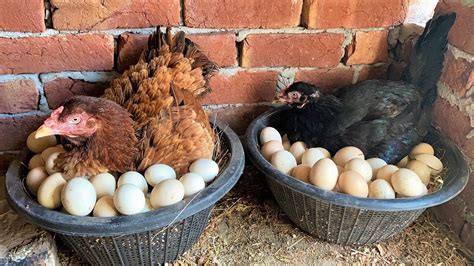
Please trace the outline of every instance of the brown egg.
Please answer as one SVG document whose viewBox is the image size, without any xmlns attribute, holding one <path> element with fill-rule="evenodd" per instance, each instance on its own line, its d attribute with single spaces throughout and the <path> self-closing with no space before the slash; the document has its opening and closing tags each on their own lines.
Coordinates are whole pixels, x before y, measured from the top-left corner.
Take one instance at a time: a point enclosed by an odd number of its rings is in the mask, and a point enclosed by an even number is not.
<svg viewBox="0 0 474 266">
<path fill-rule="evenodd" d="M 36 195 L 38 189 L 41 184 L 48 176 L 48 174 L 43 166 L 39 166 L 30 170 L 26 178 L 26 184 L 28 191 L 34 195 Z"/>
<path fill-rule="evenodd" d="M 406 167 L 407 164 L 409 160 L 409 156 L 408 155 L 406 156 L 401 160 L 397 163 L 397 165 L 399 168 L 403 168 Z"/>
<path fill-rule="evenodd" d="M 421 161 L 413 160 L 407 164 L 406 168 L 414 171 L 418 176 L 422 182 L 425 186 L 428 185 L 428 184 L 430 180 L 430 172 L 431 172 L 428 166 L 422 162 Z"/>
<path fill-rule="evenodd" d="M 359 174 L 353 171 L 345 171 L 339 176 L 339 180 L 338 184 L 340 189 L 342 192 L 353 196 L 362 197 L 367 197 L 368 195 L 368 185 L 365 179 Z"/>
<path fill-rule="evenodd" d="M 35 153 L 40 153 L 47 148 L 50 147 L 57 145 L 57 141 L 55 136 L 54 135 L 42 137 L 37 139 L 35 138 L 36 131 L 34 131 L 28 136 L 27 141 L 27 147 L 32 151 Z"/>
<path fill-rule="evenodd" d="M 290 151 L 289 150 L 291 146 L 291 144 L 289 140 L 283 140 L 282 144 L 284 148 L 284 150 Z"/>
<path fill-rule="evenodd" d="M 403 196 L 411 197 L 416 196 L 422 195 L 423 191 L 423 184 L 420 179 L 415 172 L 409 169 L 401 168 L 393 174 L 391 179 L 391 183 L 394 189 L 394 191 Z"/>
<path fill-rule="evenodd" d="M 369 186 L 369 198 L 384 199 L 391 199 L 395 198 L 395 193 L 393 189 L 390 184 L 386 180 L 382 179 L 379 179 L 372 181 Z"/>
<path fill-rule="evenodd" d="M 263 146 L 261 150 L 263 157 L 268 161 L 270 160 L 272 155 L 276 152 L 280 150 L 283 150 L 284 148 L 281 142 L 279 142 L 275 140 L 271 140 L 271 141 L 266 142 Z"/>
<path fill-rule="evenodd" d="M 363 152 L 359 149 L 355 147 L 351 146 L 348 146 L 337 151 L 333 158 L 334 162 L 338 165 L 343 166 L 345 166 L 346 162 L 350 161 L 352 159 L 356 158 L 365 159 Z"/>
<path fill-rule="evenodd" d="M 395 172 L 399 170 L 400 169 L 396 166 L 392 165 L 386 165 L 378 170 L 376 177 L 376 179 L 381 179 L 385 180 L 390 183 L 391 183 L 391 177 Z"/>
<path fill-rule="evenodd" d="M 45 163 L 42 158 L 41 154 L 36 154 L 31 158 L 29 162 L 28 167 L 30 170 L 37 167 L 44 166 L 45 164 Z"/>
<path fill-rule="evenodd" d="M 368 182 L 372 179 L 372 175 L 373 173 L 371 165 L 366 161 L 362 159 L 358 158 L 354 158 L 346 163 L 345 166 L 345 171 L 353 171 L 358 173 Z"/>
<path fill-rule="evenodd" d="M 289 150 L 293 155 L 298 163 L 301 163 L 301 160 L 303 155 L 307 149 L 307 147 L 305 143 L 301 141 L 299 141 L 292 144 Z"/>
<path fill-rule="evenodd" d="M 338 177 L 338 170 L 336 165 L 330 158 L 324 158 L 319 160 L 315 163 L 311 169 L 309 177 L 309 182 L 319 188 L 326 190 L 333 190 L 337 183 Z"/>
<path fill-rule="evenodd" d="M 424 163 L 429 167 L 432 175 L 435 175 L 440 173 L 443 169 L 443 165 L 441 161 L 436 157 L 434 155 L 426 154 L 418 154 L 414 156 L 414 160 L 415 159 Z"/>
<path fill-rule="evenodd" d="M 50 155 L 56 152 L 63 153 L 61 152 L 65 152 L 65 150 L 63 148 L 55 146 L 51 147 L 49 147 L 44 150 L 43 151 L 41 154 L 42 159 L 46 162 Z"/>
<path fill-rule="evenodd" d="M 301 162 L 304 164 L 310 165 L 312 167 L 315 163 L 321 159 L 325 158 L 324 155 L 319 149 L 315 148 L 310 148 L 304 152 L 301 158 Z"/>
<path fill-rule="evenodd" d="M 295 177 L 295 178 L 307 183 L 309 183 L 309 176 L 311 169 L 312 168 L 308 165 L 304 164 L 299 164 L 301 165 L 298 165 L 294 168 L 293 169 L 291 173 L 291 176 Z"/>
<path fill-rule="evenodd" d="M 323 154 L 325 157 L 326 158 L 331 158 L 331 156 L 330 152 L 326 149 L 321 147 L 317 147 L 316 149 L 320 150 Z"/>
<path fill-rule="evenodd" d="M 425 143 L 421 143 L 417 145 L 412 149 L 412 150 L 410 154 L 411 157 L 413 157 L 418 154 L 427 154 L 434 155 L 434 148 L 429 144 Z"/>
</svg>

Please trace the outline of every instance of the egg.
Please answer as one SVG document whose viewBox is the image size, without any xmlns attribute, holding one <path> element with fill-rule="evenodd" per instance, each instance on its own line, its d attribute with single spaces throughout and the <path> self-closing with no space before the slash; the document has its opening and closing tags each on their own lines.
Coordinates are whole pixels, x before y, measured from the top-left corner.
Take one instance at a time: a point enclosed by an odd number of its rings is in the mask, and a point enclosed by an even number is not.
<svg viewBox="0 0 474 266">
<path fill-rule="evenodd" d="M 32 157 L 28 164 L 28 168 L 31 169 L 41 166 L 44 166 L 45 164 L 44 160 L 42 159 L 41 154 L 37 154 L 33 156 Z"/>
<path fill-rule="evenodd" d="M 307 183 L 309 183 L 309 176 L 311 169 L 312 168 L 308 165 L 304 164 L 300 164 L 293 168 L 290 175 L 297 179 Z"/>
<path fill-rule="evenodd" d="M 359 174 L 353 171 L 344 171 L 339 177 L 339 183 L 338 181 L 339 188 L 342 192 L 353 196 L 362 197 L 367 197 L 368 195 L 368 185 L 365 179 Z"/>
<path fill-rule="evenodd" d="M 322 189 L 327 190 L 333 190 L 337 184 L 339 173 L 336 165 L 331 159 L 327 158 L 322 158 L 315 163 L 311 169 L 309 179 L 310 183 Z"/>
<path fill-rule="evenodd" d="M 176 179 L 176 173 L 173 168 L 165 164 L 156 164 L 149 166 L 146 170 L 144 174 L 145 178 L 149 185 L 153 187 L 157 185 L 160 182 L 167 179 Z"/>
<path fill-rule="evenodd" d="M 390 183 L 391 183 L 391 178 L 394 173 L 400 169 L 396 166 L 392 165 L 386 165 L 384 166 L 378 170 L 376 177 L 376 179 L 381 179 L 385 180 Z"/>
<path fill-rule="evenodd" d="M 204 180 L 199 174 L 193 173 L 188 173 L 184 175 L 178 180 L 183 184 L 184 190 L 184 197 L 187 197 L 195 194 L 205 188 L 205 184 Z"/>
<path fill-rule="evenodd" d="M 61 192 L 63 187 L 66 183 L 66 181 L 61 173 L 56 173 L 47 177 L 41 184 L 38 189 L 37 194 L 37 199 L 40 205 L 47 208 L 51 209 L 55 209 L 61 206 Z"/>
<path fill-rule="evenodd" d="M 93 210 L 93 216 L 96 217 L 112 217 L 119 216 L 120 213 L 119 213 L 114 204 L 113 197 L 114 196 L 107 195 L 102 197 L 97 201 Z"/>
<path fill-rule="evenodd" d="M 282 137 L 282 141 L 289 141 L 287 134 L 284 134 Z"/>
<path fill-rule="evenodd" d="M 368 162 L 363 159 L 358 158 L 354 158 L 346 163 L 345 166 L 345 171 L 353 171 L 358 173 L 368 182 L 372 179 L 373 171 L 371 166 Z"/>
<path fill-rule="evenodd" d="M 406 167 L 406 168 L 414 171 L 418 176 L 422 182 L 425 186 L 428 185 L 428 184 L 430 180 L 430 174 L 431 172 L 428 166 L 422 162 L 417 160 L 413 160 L 409 162 L 408 163 Z"/>
<path fill-rule="evenodd" d="M 94 208 L 96 201 L 96 192 L 92 183 L 88 180 L 84 178 L 80 177 L 75 177 L 68 181 L 63 188 L 61 195 L 61 201 L 62 205 L 66 210 L 70 214 L 78 216 L 85 216 L 92 212 Z"/>
<path fill-rule="evenodd" d="M 378 170 L 387 164 L 383 159 L 377 158 L 371 158 L 366 160 L 368 162 L 372 169 L 372 176 L 375 177 L 376 177 L 377 173 Z"/>
<path fill-rule="evenodd" d="M 290 174 L 292 169 L 297 166 L 297 163 L 295 157 L 290 152 L 283 150 L 281 150 L 272 155 L 271 162 L 271 164 L 280 171 L 288 175 Z"/>
<path fill-rule="evenodd" d="M 49 147 L 55 146 L 57 143 L 56 137 L 54 135 L 42 137 L 37 139 L 35 137 L 36 130 L 28 136 L 27 141 L 27 146 L 32 152 L 36 153 L 40 153 L 44 150 Z"/>
<path fill-rule="evenodd" d="M 119 178 L 117 183 L 117 187 L 120 188 L 122 185 L 127 184 L 131 184 L 139 188 L 145 195 L 148 191 L 148 185 L 144 177 L 139 173 L 135 171 L 130 171 L 123 173 Z"/>
<path fill-rule="evenodd" d="M 408 155 L 406 156 L 401 160 L 397 163 L 397 166 L 401 168 L 407 167 L 406 166 L 409 160 L 409 156 Z"/>
<path fill-rule="evenodd" d="M 218 164 L 214 161 L 210 159 L 198 159 L 191 164 L 189 168 L 189 172 L 197 173 L 198 174 L 203 178 L 206 183 L 210 182 L 217 176 L 219 172 L 219 168 Z"/>
<path fill-rule="evenodd" d="M 151 204 L 150 198 L 148 197 L 146 197 L 145 200 L 145 205 L 141 212 L 141 213 L 148 212 L 153 210 L 153 208 Z"/>
<path fill-rule="evenodd" d="M 61 153 L 66 151 L 62 148 L 55 146 L 52 147 L 46 148 L 41 154 L 43 161 L 47 161 L 47 160 L 51 154 L 56 153 L 54 152 L 58 152 Z"/>
<path fill-rule="evenodd" d="M 301 141 L 299 141 L 292 144 L 289 150 L 293 155 L 298 163 L 301 163 L 301 160 L 303 155 L 307 149 L 307 147 L 305 143 Z"/>
<path fill-rule="evenodd" d="M 55 167 L 55 161 L 59 155 L 61 153 L 59 152 L 53 152 L 45 161 L 45 168 L 48 174 L 51 175 L 58 172 L 58 171 Z"/>
<path fill-rule="evenodd" d="M 281 143 L 282 142 L 282 138 L 280 134 L 275 128 L 271 127 L 266 127 L 261 131 L 260 136 L 260 142 L 262 145 L 269 141 L 274 140 L 275 140 Z"/>
<path fill-rule="evenodd" d="M 48 177 L 48 173 L 46 171 L 44 167 L 40 166 L 35 168 L 34 168 L 29 171 L 26 177 L 26 186 L 29 192 L 33 194 L 34 195 L 36 195 L 39 187 L 44 180 Z"/>
<path fill-rule="evenodd" d="M 289 150 L 291 146 L 291 145 L 290 141 L 286 140 L 285 139 L 282 143 L 282 145 L 284 149 L 285 150 L 289 151 Z"/>
<path fill-rule="evenodd" d="M 422 162 L 426 164 L 430 169 L 432 175 L 434 175 L 438 174 L 443 170 L 443 166 L 442 162 L 438 158 L 433 155 L 427 154 L 418 154 L 414 156 L 414 159 Z"/>
<path fill-rule="evenodd" d="M 274 140 L 273 140 L 266 142 L 263 146 L 261 150 L 263 157 L 268 161 L 270 160 L 272 155 L 276 152 L 280 150 L 284 150 L 283 144 L 279 142 Z"/>
<path fill-rule="evenodd" d="M 345 171 L 344 168 L 344 167 L 337 165 L 336 164 L 339 175 L 343 173 Z"/>
<path fill-rule="evenodd" d="M 312 167 L 315 163 L 321 159 L 325 158 L 324 154 L 319 149 L 315 148 L 310 148 L 303 153 L 301 160 L 302 164 L 306 164 Z"/>
<path fill-rule="evenodd" d="M 358 148 L 352 146 L 348 146 L 337 151 L 333 158 L 334 162 L 338 165 L 343 166 L 345 166 L 346 162 L 347 162 L 355 158 L 365 159 L 363 152 Z"/>
<path fill-rule="evenodd" d="M 317 147 L 316 149 L 320 150 L 323 154 L 325 158 L 331 158 L 331 156 L 330 152 L 326 149 L 321 147 Z"/>
<path fill-rule="evenodd" d="M 156 186 L 153 189 L 150 196 L 150 202 L 154 209 L 158 208 L 168 206 L 176 203 L 182 200 L 185 194 L 185 190 L 183 184 L 179 181 L 175 179 L 168 179 L 161 182 Z"/>
<path fill-rule="evenodd" d="M 416 196 L 420 196 L 423 192 L 423 184 L 420 179 L 415 172 L 409 169 L 401 168 L 393 174 L 391 179 L 391 183 L 394 189 L 394 191 L 403 196 L 411 197 Z"/>
<path fill-rule="evenodd" d="M 426 186 L 422 186 L 422 191 L 421 196 L 427 195 L 428 193 L 427 187 Z"/>
<path fill-rule="evenodd" d="M 430 144 L 424 143 L 420 143 L 414 147 L 410 153 L 410 156 L 413 157 L 417 155 L 418 154 L 427 154 L 434 155 L 434 149 Z"/>
<path fill-rule="evenodd" d="M 369 188 L 369 198 L 384 199 L 394 199 L 395 197 L 395 193 L 393 189 L 390 184 L 386 180 L 382 179 L 377 179 L 370 183 Z"/>
<path fill-rule="evenodd" d="M 114 193 L 116 188 L 116 180 L 114 176 L 112 174 L 108 173 L 102 173 L 97 175 L 96 175 L 91 178 L 90 181 L 94 187 L 96 192 L 96 197 L 99 199 L 103 197 L 104 196 L 113 196 Z"/>
<path fill-rule="evenodd" d="M 117 210 L 122 214 L 127 215 L 131 215 L 136 214 L 141 212 L 145 206 L 145 195 L 142 189 L 130 183 L 126 183 L 118 187 L 114 194 L 113 198 L 114 204 Z"/>
</svg>

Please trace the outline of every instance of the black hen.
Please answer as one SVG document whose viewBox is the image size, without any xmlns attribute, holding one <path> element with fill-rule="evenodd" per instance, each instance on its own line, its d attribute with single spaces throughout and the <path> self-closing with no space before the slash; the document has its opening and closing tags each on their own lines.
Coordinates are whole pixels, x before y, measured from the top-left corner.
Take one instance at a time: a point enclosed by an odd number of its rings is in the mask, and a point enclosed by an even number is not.
<svg viewBox="0 0 474 266">
<path fill-rule="evenodd" d="M 332 153 L 345 146 L 355 146 L 361 149 L 368 157 L 379 157 L 390 163 L 395 163 L 408 154 L 411 149 L 423 139 L 431 125 L 431 114 L 437 95 L 437 84 L 443 65 L 444 55 L 447 45 L 447 35 L 455 20 L 456 14 L 452 13 L 433 18 L 428 22 L 424 31 L 417 42 L 413 50 L 410 63 L 403 75 L 403 81 L 368 80 L 340 90 L 334 95 L 325 95 L 315 86 L 302 82 L 298 82 L 293 84 L 278 95 L 278 100 L 293 106 L 288 110 L 286 122 L 286 131 L 291 142 L 303 141 L 310 147 L 325 147 Z"/>
</svg>

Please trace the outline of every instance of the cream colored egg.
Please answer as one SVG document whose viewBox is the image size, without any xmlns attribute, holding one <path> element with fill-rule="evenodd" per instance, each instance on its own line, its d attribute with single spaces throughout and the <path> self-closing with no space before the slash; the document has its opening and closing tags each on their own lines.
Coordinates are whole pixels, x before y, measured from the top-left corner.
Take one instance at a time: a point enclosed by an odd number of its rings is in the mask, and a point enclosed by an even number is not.
<svg viewBox="0 0 474 266">
<path fill-rule="evenodd" d="M 368 182 L 372 179 L 372 175 L 373 173 L 371 165 L 366 161 L 363 159 L 358 158 L 354 158 L 346 163 L 345 166 L 345 171 L 353 171 L 358 173 Z"/>
<path fill-rule="evenodd" d="M 96 203 L 93 212 L 93 216 L 96 217 L 113 217 L 121 215 L 115 207 L 113 200 L 113 196 L 108 195 L 100 198 L 99 199 Z"/>
<path fill-rule="evenodd" d="M 283 144 L 279 142 L 274 140 L 273 140 L 266 142 L 263 146 L 261 150 L 263 157 L 268 161 L 270 161 L 272 155 L 276 152 L 280 150 L 284 150 Z"/>
<path fill-rule="evenodd" d="M 397 166 L 401 168 L 407 167 L 406 166 L 409 160 L 409 156 L 408 155 L 406 156 L 401 160 L 397 163 Z"/>
<path fill-rule="evenodd" d="M 40 166 L 35 168 L 34 168 L 28 172 L 26 179 L 26 186 L 28 190 L 28 191 L 34 195 L 36 195 L 39 187 L 44 180 L 48 177 L 48 173 L 46 171 L 44 167 Z"/>
<path fill-rule="evenodd" d="M 339 188 L 342 192 L 353 196 L 362 197 L 367 197 L 368 195 L 368 185 L 366 180 L 359 174 L 353 171 L 344 171 L 339 177 L 339 183 L 338 181 Z"/>
<path fill-rule="evenodd" d="M 405 168 L 401 168 L 393 174 L 391 179 L 391 183 L 394 189 L 394 191 L 403 196 L 411 197 L 416 196 L 420 196 L 423 192 L 423 184 L 420 179 L 414 171 Z"/>
<path fill-rule="evenodd" d="M 45 162 L 45 168 L 48 174 L 52 175 L 53 174 L 59 172 L 55 167 L 55 162 L 57 158 L 61 153 L 59 152 L 54 152 L 49 156 Z"/>
<path fill-rule="evenodd" d="M 127 184 L 131 184 L 139 188 L 145 195 L 148 191 L 148 185 L 144 177 L 139 173 L 135 171 L 130 171 L 123 173 L 119 178 L 117 183 L 117 187 L 120 188 L 122 185 Z"/>
<path fill-rule="evenodd" d="M 176 179 L 176 173 L 173 168 L 165 164 L 154 164 L 147 168 L 144 174 L 145 178 L 149 185 L 153 187 L 163 180 L 172 179 Z"/>
<path fill-rule="evenodd" d="M 384 166 L 378 170 L 376 177 L 376 179 L 381 179 L 385 180 L 390 183 L 391 183 L 391 178 L 394 173 L 400 169 L 397 166 L 393 165 L 386 165 Z"/>
<path fill-rule="evenodd" d="M 331 158 L 331 156 L 330 152 L 326 149 L 321 147 L 317 147 L 316 149 L 320 150 L 323 154 L 325 158 Z"/>
<path fill-rule="evenodd" d="M 290 174 L 293 168 L 297 166 L 297 163 L 295 157 L 290 152 L 283 150 L 281 150 L 272 155 L 271 164 L 280 171 L 288 175 Z"/>
<path fill-rule="evenodd" d="M 52 135 L 51 136 L 47 136 L 36 139 L 35 136 L 36 131 L 34 131 L 28 136 L 27 141 L 27 146 L 29 149 L 35 153 L 40 153 L 44 150 L 49 147 L 55 146 L 57 143 L 56 137 Z"/>
<path fill-rule="evenodd" d="M 56 152 L 62 153 L 66 151 L 62 148 L 55 146 L 51 147 L 49 147 L 44 150 L 43 151 L 41 154 L 43 161 L 48 161 L 46 160 L 50 157 L 49 156 Z"/>
<path fill-rule="evenodd" d="M 211 182 L 217 176 L 219 172 L 219 168 L 218 164 L 214 161 L 210 159 L 198 159 L 191 164 L 189 168 L 189 172 L 191 172 L 199 174 L 204 180 L 207 183 Z"/>
<path fill-rule="evenodd" d="M 433 155 L 427 154 L 418 154 L 414 156 L 414 160 L 415 159 L 424 163 L 429 167 L 432 175 L 434 175 L 438 174 L 443 170 L 443 166 L 442 162 L 438 158 Z"/>
<path fill-rule="evenodd" d="M 44 167 L 45 163 L 43 159 L 42 158 L 41 154 L 37 154 L 33 156 L 32 157 L 29 162 L 28 167 L 30 169 L 31 169 L 42 166 Z"/>
<path fill-rule="evenodd" d="M 141 213 L 148 212 L 153 210 L 153 205 L 152 207 L 150 199 L 151 198 L 147 197 L 145 199 L 145 205 L 141 212 Z"/>
<path fill-rule="evenodd" d="M 384 199 L 394 199 L 395 197 L 395 193 L 393 189 L 389 183 L 386 180 L 382 179 L 377 179 L 370 183 L 369 188 L 369 198 Z"/>
<path fill-rule="evenodd" d="M 282 138 L 280 134 L 275 128 L 271 127 L 267 127 L 263 129 L 260 134 L 260 142 L 262 145 L 269 141 L 274 140 L 279 141 L 280 143 L 282 142 Z"/>
<path fill-rule="evenodd" d="M 428 193 L 427 187 L 426 186 L 422 186 L 422 191 L 421 196 L 427 195 Z"/>
<path fill-rule="evenodd" d="M 430 144 L 424 143 L 420 143 L 414 147 L 410 153 L 410 156 L 413 157 L 417 155 L 418 154 L 427 154 L 434 155 L 434 149 Z"/>
<path fill-rule="evenodd" d="M 321 159 L 325 158 L 325 157 L 322 151 L 316 148 L 310 148 L 303 153 L 301 160 L 302 164 L 306 164 L 312 167 L 315 163 Z"/>
<path fill-rule="evenodd" d="M 312 168 L 310 174 L 309 179 L 310 183 L 322 189 L 327 190 L 333 190 L 337 183 L 339 174 L 338 169 L 335 163 L 331 159 L 327 158 L 322 158 L 315 163 Z"/>
<path fill-rule="evenodd" d="M 285 139 L 282 143 L 282 145 L 284 149 L 285 150 L 289 151 L 289 150 L 291 146 L 291 145 L 290 141 L 286 140 Z"/>
<path fill-rule="evenodd" d="M 175 179 L 169 179 L 161 182 L 156 186 L 153 189 L 150 196 L 150 201 L 152 206 L 156 209 L 162 207 L 168 206 L 176 203 L 182 200 L 185 194 L 185 190 L 183 184 L 179 181 Z"/>
<path fill-rule="evenodd" d="M 187 197 L 193 195 L 197 193 L 205 188 L 205 184 L 204 180 L 199 174 L 193 173 L 188 173 L 184 175 L 178 180 L 183 184 L 184 190 L 184 197 Z"/>
<path fill-rule="evenodd" d="M 118 188 L 114 194 L 113 198 L 114 204 L 117 210 L 122 214 L 127 215 L 131 215 L 136 214 L 141 212 L 145 206 L 145 195 L 142 189 L 130 183 L 126 183 L 118 187 Z"/>
<path fill-rule="evenodd" d="M 355 158 L 365 159 L 363 152 L 358 148 L 353 146 L 349 146 L 343 148 L 336 152 L 336 153 L 333 158 L 334 162 L 338 165 L 343 166 L 345 166 L 346 162 L 347 162 Z"/>
<path fill-rule="evenodd" d="M 377 173 L 378 170 L 387 164 L 383 159 L 377 158 L 371 158 L 366 160 L 368 162 L 372 169 L 372 176 L 375 177 L 376 177 Z"/>
<path fill-rule="evenodd" d="M 61 173 L 56 173 L 47 177 L 41 184 L 38 189 L 37 194 L 37 199 L 40 205 L 47 208 L 51 209 L 55 209 L 61 206 L 61 192 L 63 187 L 66 183 L 66 181 Z"/>
<path fill-rule="evenodd" d="M 427 165 L 420 161 L 416 160 L 411 160 L 413 161 L 409 161 L 406 167 L 406 168 L 414 171 L 418 176 L 422 182 L 425 186 L 428 185 L 428 184 L 430 180 L 430 173 L 431 173 L 430 169 Z"/>
<path fill-rule="evenodd" d="M 345 171 L 344 168 L 344 167 L 337 165 L 336 164 L 339 175 L 343 173 Z"/>
<path fill-rule="evenodd" d="M 301 160 L 303 155 L 307 149 L 307 147 L 305 143 L 301 141 L 299 141 L 292 144 L 289 150 L 293 155 L 298 163 L 301 163 Z"/>
<path fill-rule="evenodd" d="M 307 183 L 309 183 L 309 176 L 311 169 L 312 168 L 308 165 L 304 164 L 300 164 L 293 168 L 290 175 L 297 179 Z"/>
<path fill-rule="evenodd" d="M 75 177 L 68 181 L 67 183 L 63 188 L 61 195 L 61 203 L 68 213 L 73 215 L 80 216 L 85 216 L 92 212 L 94 208 L 96 201 L 96 192 L 92 183 L 88 180 L 84 178 L 80 177 Z"/>
<path fill-rule="evenodd" d="M 114 176 L 112 174 L 108 173 L 102 173 L 92 177 L 90 180 L 95 189 L 97 198 L 99 199 L 105 196 L 113 196 L 114 193 L 116 188 L 116 180 Z"/>
</svg>

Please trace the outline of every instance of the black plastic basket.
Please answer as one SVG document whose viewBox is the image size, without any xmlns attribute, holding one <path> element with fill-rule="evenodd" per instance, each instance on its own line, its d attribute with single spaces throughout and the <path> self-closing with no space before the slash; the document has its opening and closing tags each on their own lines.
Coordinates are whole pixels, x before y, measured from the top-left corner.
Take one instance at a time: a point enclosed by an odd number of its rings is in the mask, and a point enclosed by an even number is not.
<svg viewBox="0 0 474 266">
<path fill-rule="evenodd" d="M 224 196 L 236 183 L 243 172 L 244 164 L 244 155 L 243 148 L 237 135 L 226 125 L 216 121 L 216 129 L 220 134 L 221 153 L 225 152 L 228 159 L 220 166 L 221 171 L 214 181 L 197 195 L 186 199 L 176 204 L 153 211 L 129 216 L 122 216 L 110 218 L 80 217 L 70 215 L 42 207 L 30 196 L 25 187 L 24 180 L 28 170 L 26 166 L 30 155 L 26 150 L 20 155 L 20 159 L 12 162 L 6 175 L 6 189 L 7 199 L 10 205 L 14 210 L 33 224 L 50 231 L 54 232 L 81 257 L 93 265 L 109 265 L 113 264 L 130 265 L 149 265 L 174 261 L 195 243 L 207 225 L 210 214 L 216 202 Z"/>
<path fill-rule="evenodd" d="M 280 107 L 266 112 L 254 120 L 247 130 L 246 141 L 250 159 L 259 170 L 264 173 L 270 188 L 277 202 L 282 209 L 297 226 L 312 235 L 332 243 L 343 244 L 371 244 L 387 239 L 400 232 L 414 221 L 426 208 L 438 205 L 448 201 L 460 193 L 466 185 L 469 177 L 469 169 L 463 156 L 456 146 L 445 138 L 433 128 L 424 140 L 433 146 L 447 168 L 443 187 L 438 191 L 422 197 L 414 198 L 390 199 L 374 199 L 354 197 L 349 195 L 323 190 L 282 173 L 265 160 L 260 152 L 258 138 L 261 131 L 264 127 L 271 126 L 276 128 L 283 134 L 282 124 L 286 107 Z"/>
</svg>

